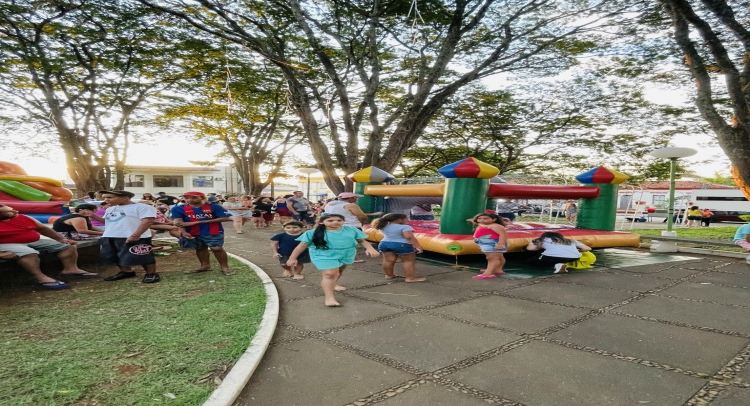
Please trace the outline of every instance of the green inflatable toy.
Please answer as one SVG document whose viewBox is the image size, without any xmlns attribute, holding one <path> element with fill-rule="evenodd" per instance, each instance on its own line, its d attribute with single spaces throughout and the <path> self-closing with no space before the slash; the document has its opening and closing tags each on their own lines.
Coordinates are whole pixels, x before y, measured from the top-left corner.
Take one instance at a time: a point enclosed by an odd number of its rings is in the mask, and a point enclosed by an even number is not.
<svg viewBox="0 0 750 406">
<path fill-rule="evenodd" d="M 16 181 L 4 180 L 0 180 L 0 191 L 4 192 L 25 201 L 49 201 L 53 195 L 28 186 Z"/>
</svg>

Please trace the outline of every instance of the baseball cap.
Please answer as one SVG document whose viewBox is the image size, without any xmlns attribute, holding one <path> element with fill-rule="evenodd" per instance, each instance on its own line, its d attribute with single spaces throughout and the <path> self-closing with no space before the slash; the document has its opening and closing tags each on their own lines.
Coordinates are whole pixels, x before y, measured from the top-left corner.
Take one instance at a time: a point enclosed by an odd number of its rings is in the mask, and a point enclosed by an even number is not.
<svg viewBox="0 0 750 406">
<path fill-rule="evenodd" d="M 343 192 L 345 193 L 340 193 L 338 196 L 339 199 L 346 199 L 354 197 L 361 197 L 363 196 L 354 193 L 348 192 Z"/>
<path fill-rule="evenodd" d="M 109 194 L 113 195 L 120 196 L 134 197 L 136 195 L 133 193 L 128 191 L 118 190 L 115 190 L 111 191 L 100 191 L 97 193 L 104 194 Z"/>
<path fill-rule="evenodd" d="M 205 194 L 201 192 L 195 191 L 191 191 L 183 193 L 183 196 L 192 196 L 201 197 L 205 197 Z"/>
</svg>

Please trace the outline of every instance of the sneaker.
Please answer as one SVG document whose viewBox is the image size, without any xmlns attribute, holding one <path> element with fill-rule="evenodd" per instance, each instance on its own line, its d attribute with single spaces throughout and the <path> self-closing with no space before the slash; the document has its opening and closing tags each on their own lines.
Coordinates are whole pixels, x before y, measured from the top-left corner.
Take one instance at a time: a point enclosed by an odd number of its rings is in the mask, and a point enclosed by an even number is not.
<svg viewBox="0 0 750 406">
<path fill-rule="evenodd" d="M 160 281 L 160 277 L 157 273 L 154 273 L 150 274 L 146 274 L 142 280 L 142 283 L 155 283 Z"/>
<path fill-rule="evenodd" d="M 118 272 L 117 274 L 107 277 L 102 280 L 107 281 L 115 281 L 128 278 L 135 277 L 137 273 L 133 272 Z"/>
<path fill-rule="evenodd" d="M 563 263 L 559 263 L 554 265 L 555 270 L 554 272 L 555 274 L 560 273 L 567 273 L 567 265 Z"/>
</svg>

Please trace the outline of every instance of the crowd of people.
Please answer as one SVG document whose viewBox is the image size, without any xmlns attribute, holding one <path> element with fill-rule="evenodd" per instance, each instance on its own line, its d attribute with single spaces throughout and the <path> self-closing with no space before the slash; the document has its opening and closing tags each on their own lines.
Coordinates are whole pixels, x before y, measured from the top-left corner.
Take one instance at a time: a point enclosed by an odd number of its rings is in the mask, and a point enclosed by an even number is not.
<svg viewBox="0 0 750 406">
<path fill-rule="evenodd" d="M 699 206 L 693 204 L 693 202 L 688 202 L 688 208 L 686 209 L 675 210 L 672 219 L 674 224 L 684 224 L 687 228 L 698 227 L 709 227 L 714 214 L 710 209 L 706 208 L 700 209 Z M 667 222 L 666 217 L 663 222 Z"/>
<path fill-rule="evenodd" d="M 59 289 L 68 286 L 65 282 L 51 278 L 40 270 L 39 253 L 55 253 L 63 265 L 62 276 L 70 278 L 100 278 L 99 274 L 91 273 L 78 268 L 76 244 L 80 241 L 98 239 L 100 246 L 100 262 L 116 265 L 119 272 L 102 280 L 109 282 L 136 277 L 135 267 L 144 268 L 143 284 L 159 282 L 154 251 L 158 249 L 152 240 L 156 233 L 166 232 L 177 238 L 181 247 L 194 250 L 199 266 L 185 273 L 199 273 L 211 271 L 210 255 L 215 256 L 223 275 L 233 275 L 224 246 L 224 222 L 231 222 L 236 233 L 243 234 L 242 226 L 250 220 L 257 229 L 270 227 L 278 219 L 284 230 L 270 237 L 271 256 L 279 260 L 283 277 L 302 279 L 305 264 L 311 263 L 321 272 L 325 306 L 339 307 L 334 292 L 346 290 L 339 282 L 347 266 L 357 262 L 358 247 L 362 247 L 368 257 L 382 257 L 382 270 L 386 279 L 396 278 L 395 265 L 401 261 L 405 283 L 422 282 L 427 278 L 417 276 L 415 255 L 424 251 L 407 221 L 435 218 L 430 205 L 413 208 L 408 213 L 365 213 L 357 204 L 358 195 L 347 192 L 339 194 L 335 200 L 313 203 L 306 199 L 301 191 L 277 198 L 245 196 L 229 196 L 191 191 L 176 197 L 161 192 L 154 196 L 146 192 L 139 199 L 129 190 L 98 191 L 101 202 L 95 205 L 96 194 L 90 194 L 68 214 L 57 219 L 50 228 L 8 206 L 0 205 L 0 259 L 13 259 L 45 289 Z M 475 224 L 474 241 L 487 259 L 487 267 L 473 279 L 486 280 L 504 274 L 505 254 L 508 249 L 507 226 L 513 223 L 512 215 L 526 207 L 511 200 L 497 204 L 497 212 L 489 210 L 466 220 Z M 553 231 L 546 231 L 526 245 L 527 265 L 549 269 L 555 273 L 565 273 L 569 263 L 580 260 L 591 248 L 580 242 Z M 371 224 L 384 235 L 376 250 L 367 240 L 362 227 L 372 215 L 378 217 Z M 750 224 L 740 228 L 734 241 L 737 245 L 750 250 Z M 691 206 L 687 213 L 687 226 L 703 221 L 707 215 L 696 206 Z M 575 217 L 577 210 L 572 200 L 565 209 L 565 214 Z"/>
</svg>

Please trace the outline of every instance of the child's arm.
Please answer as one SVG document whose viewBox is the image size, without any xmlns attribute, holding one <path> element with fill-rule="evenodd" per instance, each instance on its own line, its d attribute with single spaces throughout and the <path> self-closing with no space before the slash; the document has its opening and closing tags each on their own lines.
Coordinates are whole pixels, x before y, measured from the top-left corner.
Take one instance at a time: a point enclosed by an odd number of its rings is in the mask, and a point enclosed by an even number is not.
<svg viewBox="0 0 750 406">
<path fill-rule="evenodd" d="M 592 248 L 582 243 L 578 242 L 577 246 L 576 247 L 579 251 L 583 252 L 592 250 Z"/>
<path fill-rule="evenodd" d="M 402 233 L 403 237 L 407 239 L 414 247 L 416 249 L 417 253 L 421 253 L 423 252 L 423 248 L 419 242 L 414 235 L 412 231 L 403 231 Z"/>
<path fill-rule="evenodd" d="M 271 241 L 271 249 L 272 257 L 275 258 L 280 258 L 283 256 L 282 255 L 278 253 L 279 242 L 277 241 Z"/>
<path fill-rule="evenodd" d="M 376 250 L 374 249 L 370 243 L 366 240 L 362 239 L 358 239 L 359 244 L 365 248 L 366 250 L 366 255 L 373 257 L 377 257 L 381 254 Z"/>
<path fill-rule="evenodd" d="M 495 248 L 498 249 L 504 249 L 507 244 L 507 231 L 505 227 L 498 224 L 494 224 L 492 225 L 491 225 L 490 229 L 499 235 L 498 243 L 497 243 Z"/>
<path fill-rule="evenodd" d="M 286 262 L 287 266 L 296 266 L 298 263 L 297 258 L 308 248 L 308 244 L 304 243 L 305 242 L 300 242 L 300 243 L 294 250 L 290 256 L 288 261 Z"/>
</svg>

